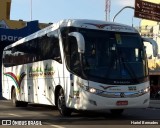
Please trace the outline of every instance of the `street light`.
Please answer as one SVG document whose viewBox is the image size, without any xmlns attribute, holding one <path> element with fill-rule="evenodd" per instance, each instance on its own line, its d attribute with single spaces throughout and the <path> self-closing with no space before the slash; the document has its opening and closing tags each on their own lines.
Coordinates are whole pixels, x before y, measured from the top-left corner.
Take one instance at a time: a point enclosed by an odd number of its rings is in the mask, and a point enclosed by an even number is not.
<svg viewBox="0 0 160 128">
<path fill-rule="evenodd" d="M 134 11 L 135 8 L 130 6 L 126 6 L 123 8 L 114 16 L 113 21 L 113 23 L 118 14 L 122 12 L 124 9 L 129 8 L 133 9 Z"/>
</svg>

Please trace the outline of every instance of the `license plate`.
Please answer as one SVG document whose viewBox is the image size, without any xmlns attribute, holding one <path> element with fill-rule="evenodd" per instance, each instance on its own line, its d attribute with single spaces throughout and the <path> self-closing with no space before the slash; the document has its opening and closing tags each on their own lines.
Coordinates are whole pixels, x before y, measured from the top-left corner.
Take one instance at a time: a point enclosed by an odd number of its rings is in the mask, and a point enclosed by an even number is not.
<svg viewBox="0 0 160 128">
<path fill-rule="evenodd" d="M 128 101 L 117 101 L 116 105 L 120 106 L 123 105 L 128 105 Z"/>
</svg>

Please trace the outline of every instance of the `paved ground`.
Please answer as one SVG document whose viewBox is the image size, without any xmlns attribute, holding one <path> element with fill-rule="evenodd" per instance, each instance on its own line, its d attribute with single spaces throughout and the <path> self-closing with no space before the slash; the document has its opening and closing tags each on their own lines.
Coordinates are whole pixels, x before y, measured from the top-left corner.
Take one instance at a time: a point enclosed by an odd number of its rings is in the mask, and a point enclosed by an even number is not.
<svg viewBox="0 0 160 128">
<path fill-rule="evenodd" d="M 160 108 L 160 100 L 150 100 L 150 104 L 149 107 L 154 108 Z M 0 100 L 5 100 L 3 97 L 2 98 L 0 94 Z"/>
<path fill-rule="evenodd" d="M 128 122 L 139 120 L 141 121 L 145 120 L 158 121 L 160 121 L 160 105 L 160 101 L 158 100 L 152 100 L 149 108 L 145 109 L 132 109 L 126 110 L 122 116 L 111 116 L 110 112 L 102 113 L 75 113 L 70 117 L 61 117 L 59 114 L 58 110 L 53 107 L 34 105 L 30 105 L 26 108 L 15 108 L 11 105 L 10 101 L 4 100 L 2 99 L 4 98 L 0 98 L 0 119 L 10 119 L 14 120 L 19 119 L 35 119 L 33 120 L 43 119 L 45 119 L 41 121 L 46 125 L 41 126 L 37 126 L 40 127 L 67 128 L 75 128 L 73 127 L 80 128 L 96 128 L 98 124 L 99 125 L 101 125 L 97 127 L 106 127 L 106 125 L 112 128 L 114 123 L 116 125 L 115 128 L 121 128 L 122 124 L 126 124 L 125 123 L 129 124 Z M 144 126 L 140 124 L 140 127 L 137 126 L 139 125 L 129 125 L 130 128 L 137 127 L 135 128 L 143 128 Z M 159 125 L 154 125 L 154 128 L 159 128 L 160 122 L 159 123 Z M 148 128 L 152 128 L 150 124 L 150 126 L 144 125 Z M 127 125 L 124 125 L 123 128 L 127 128 Z M 20 126 L 14 126 L 17 127 L 22 127 Z M 30 127 L 30 128 L 33 126 L 27 126 Z M 27 127 L 26 126 L 22 126 L 25 127 Z M 83 125 L 86 124 L 88 125 Z M 2 127 L 1 125 L 0 128 Z"/>
<path fill-rule="evenodd" d="M 160 110 L 160 100 L 151 100 L 150 103 L 150 107 L 153 108 L 159 108 Z"/>
</svg>

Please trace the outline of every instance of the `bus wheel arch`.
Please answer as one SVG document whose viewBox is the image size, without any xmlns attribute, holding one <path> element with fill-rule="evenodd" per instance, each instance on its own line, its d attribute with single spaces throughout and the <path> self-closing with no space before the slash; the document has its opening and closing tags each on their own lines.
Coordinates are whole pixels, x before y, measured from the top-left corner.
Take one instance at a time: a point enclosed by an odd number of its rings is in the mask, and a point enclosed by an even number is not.
<svg viewBox="0 0 160 128">
<path fill-rule="evenodd" d="M 13 85 L 11 88 L 11 98 L 12 100 L 13 93 L 13 89 L 15 89 L 15 87 Z"/>
<path fill-rule="evenodd" d="M 55 96 L 56 94 L 55 99 L 55 101 L 58 109 L 61 115 L 64 116 L 70 116 L 72 112 L 72 110 L 71 109 L 66 107 L 65 97 L 63 88 L 60 86 L 58 86 L 55 91 Z"/>
<path fill-rule="evenodd" d="M 57 85 L 55 89 L 55 103 L 56 107 L 58 104 L 58 102 L 57 104 L 59 92 L 62 87 L 59 85 Z"/>
<path fill-rule="evenodd" d="M 29 102 L 19 101 L 17 100 L 17 96 L 16 89 L 13 85 L 11 88 L 11 97 L 12 105 L 15 107 L 27 107 L 28 103 Z"/>
<path fill-rule="evenodd" d="M 16 89 L 13 85 L 11 88 L 11 97 L 12 105 L 16 107 L 20 106 L 19 105 L 19 101 L 18 103 L 17 99 L 16 95 L 17 97 L 16 90 Z"/>
</svg>

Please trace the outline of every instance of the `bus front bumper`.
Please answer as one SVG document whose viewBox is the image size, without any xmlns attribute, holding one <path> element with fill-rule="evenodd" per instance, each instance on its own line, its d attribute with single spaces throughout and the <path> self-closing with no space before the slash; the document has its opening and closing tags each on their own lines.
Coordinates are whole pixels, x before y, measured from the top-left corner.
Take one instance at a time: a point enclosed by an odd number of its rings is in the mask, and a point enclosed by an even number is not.
<svg viewBox="0 0 160 128">
<path fill-rule="evenodd" d="M 111 98 L 98 95 L 94 94 L 91 93 L 86 91 L 82 91 L 80 94 L 80 96 L 76 99 L 77 101 L 75 105 L 74 104 L 74 108 L 84 110 L 94 110 L 111 109 L 119 109 L 136 108 L 147 108 L 149 105 L 150 98 L 150 94 L 149 92 L 144 94 L 140 96 L 134 97 L 123 97 L 123 96 L 120 98 Z"/>
</svg>

